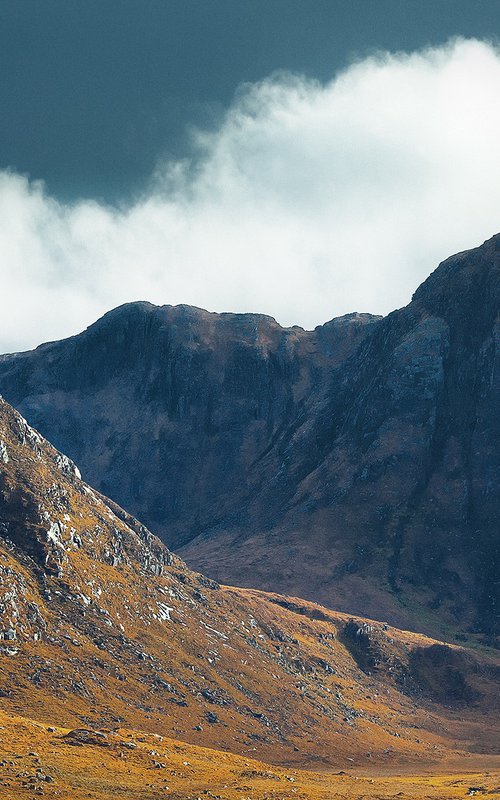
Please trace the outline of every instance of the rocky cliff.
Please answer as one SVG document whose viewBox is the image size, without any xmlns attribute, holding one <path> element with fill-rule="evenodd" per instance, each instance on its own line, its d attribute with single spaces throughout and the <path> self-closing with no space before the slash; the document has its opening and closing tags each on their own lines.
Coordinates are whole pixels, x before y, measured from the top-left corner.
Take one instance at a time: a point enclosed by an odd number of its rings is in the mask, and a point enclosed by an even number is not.
<svg viewBox="0 0 500 800">
<path fill-rule="evenodd" d="M 11 399 L 40 430 L 65 452 L 73 454 L 88 481 L 139 516 L 176 548 L 241 505 L 247 497 L 246 484 L 253 466 L 332 366 L 342 362 L 356 347 L 375 318 L 363 314 L 336 320 L 311 334 L 299 328 L 283 329 L 270 317 L 255 315 L 212 314 L 192 307 L 155 307 L 148 303 L 133 303 L 113 310 L 79 336 L 1 360 L 1 388 L 6 398 Z"/>
<path fill-rule="evenodd" d="M 155 307 L 142 302 L 115 309 L 79 336 L 0 359 L 0 390 L 39 429 L 77 462 L 88 480 L 139 517 L 194 566 L 223 581 L 304 596 L 330 606 L 433 632 L 447 630 L 458 636 L 498 633 L 500 484 L 499 385 L 500 236 L 445 261 L 417 291 L 410 305 L 383 318 L 352 314 L 309 332 L 299 328 L 283 329 L 272 318 L 256 315 L 217 315 L 187 307 Z"/>
</svg>

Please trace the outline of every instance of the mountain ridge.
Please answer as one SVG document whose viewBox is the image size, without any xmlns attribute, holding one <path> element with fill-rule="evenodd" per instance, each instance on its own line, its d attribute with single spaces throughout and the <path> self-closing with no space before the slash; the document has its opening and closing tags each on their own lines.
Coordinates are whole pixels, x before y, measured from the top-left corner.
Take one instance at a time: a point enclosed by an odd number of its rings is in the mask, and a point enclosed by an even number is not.
<svg viewBox="0 0 500 800">
<path fill-rule="evenodd" d="M 0 358 L 0 390 L 39 429 L 78 462 L 89 481 L 141 519 L 194 566 L 220 580 L 303 596 L 344 611 L 388 619 L 395 624 L 438 634 L 496 637 L 500 591 L 497 579 L 500 468 L 498 440 L 499 252 L 499 235 L 479 247 L 448 258 L 417 289 L 410 304 L 382 318 L 360 315 L 338 318 L 312 331 L 282 327 L 265 315 L 220 315 L 184 307 L 155 307 L 142 302 L 111 312 L 79 336 L 23 354 Z"/>
<path fill-rule="evenodd" d="M 99 731 L 128 726 L 233 753 L 253 753 L 263 759 L 289 765 L 365 763 L 415 763 L 457 753 L 456 737 L 491 754 L 494 739 L 497 659 L 485 652 L 479 653 L 328 610 L 302 600 L 224 586 L 191 571 L 151 533 L 81 481 L 72 462 L 58 452 L 1 399 L 0 404 L 0 518 L 0 688 L 3 714 L 20 715 L 51 725 L 76 728 L 84 744 L 94 744 Z"/>
</svg>

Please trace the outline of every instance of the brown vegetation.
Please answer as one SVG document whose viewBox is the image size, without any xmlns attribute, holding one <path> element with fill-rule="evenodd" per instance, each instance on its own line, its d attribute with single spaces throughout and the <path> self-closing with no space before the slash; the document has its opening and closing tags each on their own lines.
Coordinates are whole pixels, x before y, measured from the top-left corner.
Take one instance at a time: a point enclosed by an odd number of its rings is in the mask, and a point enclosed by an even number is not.
<svg viewBox="0 0 500 800">
<path fill-rule="evenodd" d="M 366 796 L 464 797 L 466 785 L 478 784 L 479 778 L 444 778 L 375 777 L 403 770 L 405 774 L 446 773 L 446 763 L 461 761 L 460 772 L 474 771 L 478 758 L 492 758 L 498 744 L 498 658 L 484 650 L 471 651 L 438 643 L 424 636 L 325 609 L 300 599 L 222 586 L 190 570 L 136 521 L 95 493 L 78 478 L 73 465 L 36 434 L 13 409 L 0 400 L 0 520 L 0 696 L 3 793 L 10 800 L 43 792 L 51 798 L 158 798 L 158 792 L 179 800 L 198 797 L 243 798 Z M 493 777 L 480 778 L 488 791 L 493 788 Z M 456 692 L 444 691 L 451 681 Z"/>
</svg>

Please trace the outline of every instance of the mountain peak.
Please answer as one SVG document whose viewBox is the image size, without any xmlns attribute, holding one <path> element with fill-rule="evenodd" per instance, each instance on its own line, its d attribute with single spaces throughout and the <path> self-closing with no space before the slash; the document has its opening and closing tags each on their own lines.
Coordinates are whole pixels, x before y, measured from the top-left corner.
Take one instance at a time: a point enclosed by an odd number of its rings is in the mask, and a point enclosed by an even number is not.
<svg viewBox="0 0 500 800">
<path fill-rule="evenodd" d="M 23 355 L 0 358 L 0 390 L 38 430 L 78 463 L 86 479 L 141 520 L 193 566 L 223 582 L 297 594 L 352 613 L 368 615 L 435 634 L 454 629 L 457 636 L 494 637 L 498 629 L 498 585 L 495 578 L 500 499 L 498 384 L 499 235 L 479 247 L 448 258 L 421 286 L 408 306 L 380 319 L 367 314 L 345 315 L 311 331 L 283 327 L 266 315 L 216 314 L 187 306 L 156 306 L 142 301 L 117 308 L 80 335 Z"/>
<path fill-rule="evenodd" d="M 452 307 L 467 304 L 473 307 L 476 302 L 482 304 L 475 309 L 478 313 L 483 302 L 491 299 L 493 303 L 498 302 L 500 277 L 500 234 L 496 234 L 478 247 L 458 253 L 444 260 L 421 286 L 415 292 L 412 299 L 417 303 L 431 303 L 438 301 L 439 313 L 446 313 L 446 301 Z"/>
</svg>

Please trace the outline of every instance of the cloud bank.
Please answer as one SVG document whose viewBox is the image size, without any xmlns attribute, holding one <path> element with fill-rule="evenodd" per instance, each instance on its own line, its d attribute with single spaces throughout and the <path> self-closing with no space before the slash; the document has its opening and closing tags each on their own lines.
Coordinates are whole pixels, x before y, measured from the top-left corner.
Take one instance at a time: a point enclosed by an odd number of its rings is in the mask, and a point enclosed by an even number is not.
<svg viewBox="0 0 500 800">
<path fill-rule="evenodd" d="M 351 66 L 325 86 L 290 74 L 273 76 L 260 84 L 242 87 L 217 131 L 194 131 L 192 159 L 159 165 L 147 195 L 120 211 L 89 200 L 66 206 L 47 195 L 43 186 L 13 172 L 0 172 L 0 269 L 2 292 L 0 315 L 0 353 L 20 349 L 80 331 L 107 310 L 129 300 L 146 299 L 159 304 L 187 303 L 218 311 L 256 311 L 274 316 L 283 324 L 311 327 L 351 310 L 385 313 L 408 302 L 417 285 L 449 254 L 478 244 L 500 229 L 500 51 L 491 44 L 467 40 L 411 54 L 381 54 Z"/>
</svg>

